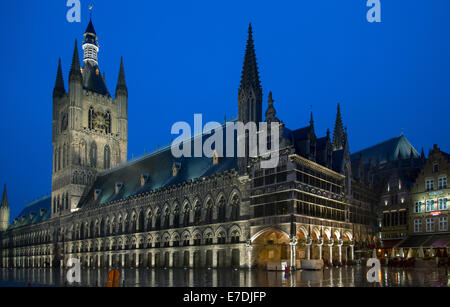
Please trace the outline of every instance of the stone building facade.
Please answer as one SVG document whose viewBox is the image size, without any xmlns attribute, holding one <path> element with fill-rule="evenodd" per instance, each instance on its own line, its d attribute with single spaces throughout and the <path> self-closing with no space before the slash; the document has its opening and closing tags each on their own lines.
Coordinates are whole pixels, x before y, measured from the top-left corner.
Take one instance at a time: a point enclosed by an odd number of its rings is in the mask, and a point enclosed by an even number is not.
<svg viewBox="0 0 450 307">
<path fill-rule="evenodd" d="M 356 250 L 376 242 L 376 216 L 371 198 L 369 187 L 353 178 L 347 133 L 344 129 L 339 108 L 332 141 L 329 130 L 325 137 L 316 137 L 313 115 L 308 126 L 291 130 L 277 117 L 271 92 L 265 121 L 280 125 L 279 166 L 263 170 L 260 163 L 265 157 L 247 155 L 241 158 L 219 156 L 195 158 L 174 158 L 169 147 L 126 163 L 127 145 L 127 92 L 123 63 L 121 63 L 115 98 L 110 97 L 98 67 L 96 34 L 91 21 L 85 34 L 83 69 L 79 65 L 77 45 L 75 49 L 69 79 L 69 93 L 65 93 L 61 65 L 58 70 L 54 96 L 54 163 L 52 195 L 28 205 L 9 227 L 0 233 L 2 267 L 63 267 L 69 258 L 78 258 L 85 267 L 266 267 L 268 263 L 289 263 L 295 266 L 300 259 L 326 259 L 329 263 L 353 261 Z M 262 121 L 262 91 L 257 64 L 252 30 L 250 26 L 238 101 L 239 120 L 245 123 Z"/>
</svg>

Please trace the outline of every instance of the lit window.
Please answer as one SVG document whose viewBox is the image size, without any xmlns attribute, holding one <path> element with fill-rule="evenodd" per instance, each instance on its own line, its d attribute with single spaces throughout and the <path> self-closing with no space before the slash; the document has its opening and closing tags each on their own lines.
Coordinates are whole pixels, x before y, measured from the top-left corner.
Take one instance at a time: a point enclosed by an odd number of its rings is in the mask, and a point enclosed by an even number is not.
<svg viewBox="0 0 450 307">
<path fill-rule="evenodd" d="M 414 232 L 416 232 L 417 233 L 422 231 L 422 220 L 414 220 Z"/>
<path fill-rule="evenodd" d="M 444 177 L 440 177 L 438 180 L 438 189 L 446 189 L 447 187 L 447 178 L 445 175 Z"/>
<path fill-rule="evenodd" d="M 433 232 L 434 230 L 434 220 L 433 218 L 429 218 L 427 219 L 426 220 L 426 232 Z"/>
<path fill-rule="evenodd" d="M 446 217 L 440 217 L 439 220 L 439 231 L 447 231 L 448 227 L 448 218 Z"/>
<path fill-rule="evenodd" d="M 426 212 L 430 212 L 434 211 L 434 200 L 426 200 Z"/>
<path fill-rule="evenodd" d="M 427 179 L 426 182 L 426 190 L 429 191 L 434 190 L 434 179 Z"/>
<path fill-rule="evenodd" d="M 448 209 L 447 204 L 447 198 L 441 198 L 439 199 L 438 200 L 438 210 L 446 210 Z"/>
<path fill-rule="evenodd" d="M 415 208 L 414 212 L 417 213 L 421 213 L 422 211 L 422 202 L 418 201 L 420 202 L 416 202 L 415 204 Z"/>
</svg>

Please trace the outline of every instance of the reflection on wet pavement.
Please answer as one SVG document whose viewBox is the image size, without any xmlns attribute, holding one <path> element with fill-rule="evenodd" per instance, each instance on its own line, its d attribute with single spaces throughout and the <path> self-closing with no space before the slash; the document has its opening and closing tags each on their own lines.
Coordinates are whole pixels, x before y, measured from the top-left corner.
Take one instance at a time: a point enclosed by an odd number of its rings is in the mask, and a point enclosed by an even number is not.
<svg viewBox="0 0 450 307">
<path fill-rule="evenodd" d="M 436 269 L 411 268 L 405 269 L 383 267 L 379 273 L 381 278 L 381 283 L 375 284 L 368 283 L 366 277 L 366 268 L 359 266 L 349 266 L 349 267 L 326 269 L 322 271 L 297 271 L 287 279 L 282 272 L 272 272 L 253 270 L 242 270 L 174 269 L 119 269 L 121 276 L 119 282 L 120 286 L 133 287 L 381 287 L 444 287 L 450 285 L 450 280 L 444 268 Z M 67 270 L 51 269 L 0 269 L 0 286 L 52 286 L 61 287 L 65 286 Z M 82 269 L 81 284 L 67 285 L 69 286 L 104 287 L 107 280 L 108 269 Z"/>
</svg>

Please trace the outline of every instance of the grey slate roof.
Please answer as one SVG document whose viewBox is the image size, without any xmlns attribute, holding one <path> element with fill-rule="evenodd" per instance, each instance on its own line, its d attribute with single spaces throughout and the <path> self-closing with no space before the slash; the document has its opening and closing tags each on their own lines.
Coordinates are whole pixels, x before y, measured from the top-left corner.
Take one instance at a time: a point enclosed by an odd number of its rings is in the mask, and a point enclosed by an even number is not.
<svg viewBox="0 0 450 307">
<path fill-rule="evenodd" d="M 83 72 L 83 85 L 84 89 L 88 90 L 101 95 L 105 95 L 110 96 L 110 94 L 108 90 L 105 82 L 101 74 L 99 67 L 96 65 L 92 65 L 88 62 L 84 65 Z M 97 72 L 97 68 L 98 70 L 98 75 Z"/>
<path fill-rule="evenodd" d="M 380 163 L 387 163 L 387 157 L 389 156 L 390 161 L 398 160 L 399 156 L 403 159 L 409 158 L 412 148 L 414 158 L 419 158 L 420 156 L 417 151 L 406 138 L 404 135 L 400 135 L 400 136 L 390 139 L 381 143 L 357 152 L 351 155 L 351 161 L 359 161 L 361 152 L 363 155 L 364 164 L 368 163 L 370 159 L 375 164 L 378 158 Z"/>
<path fill-rule="evenodd" d="M 39 223 L 45 221 L 51 217 L 51 196 L 47 196 L 40 199 L 30 203 L 26 205 L 26 206 L 22 211 L 17 217 L 17 222 L 10 225 L 9 229 L 12 229 L 30 225 Z M 41 209 L 45 210 L 43 215 L 41 217 Z"/>
<path fill-rule="evenodd" d="M 197 158 L 193 157 L 188 158 L 184 157 L 178 159 L 173 157 L 170 145 L 163 149 L 130 162 L 125 165 L 100 174 L 89 192 L 81 199 L 79 207 L 83 208 L 106 204 L 111 202 L 129 198 L 133 196 L 181 184 L 188 181 L 210 176 L 216 174 L 229 170 L 238 169 L 237 162 L 237 158 L 229 158 L 225 157 L 219 158 L 219 163 L 214 166 L 212 158 L 204 157 Z M 175 178 L 172 173 L 172 168 L 174 164 L 179 165 L 180 169 Z M 145 185 L 141 188 L 141 175 L 146 175 L 148 178 Z M 118 194 L 115 194 L 115 186 L 117 182 L 123 185 Z M 101 191 L 96 202 L 94 199 L 94 194 L 97 189 Z M 206 139 L 210 136 L 207 135 L 202 138 Z M 224 148 L 224 153 L 226 152 L 226 148 Z"/>
</svg>

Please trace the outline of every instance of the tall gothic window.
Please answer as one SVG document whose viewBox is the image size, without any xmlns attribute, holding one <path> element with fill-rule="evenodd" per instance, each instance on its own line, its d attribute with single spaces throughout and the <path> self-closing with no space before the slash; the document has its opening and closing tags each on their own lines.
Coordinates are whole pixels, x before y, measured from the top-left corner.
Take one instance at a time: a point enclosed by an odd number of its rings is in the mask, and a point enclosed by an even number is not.
<svg viewBox="0 0 450 307">
<path fill-rule="evenodd" d="M 235 194 L 232 199 L 232 203 L 231 204 L 232 208 L 231 213 L 231 219 L 233 220 L 237 220 L 239 219 L 240 211 L 240 200 L 238 196 L 238 195 Z"/>
<path fill-rule="evenodd" d="M 109 169 L 111 166 L 111 151 L 109 145 L 106 145 L 104 149 L 104 169 Z"/>
<path fill-rule="evenodd" d="M 109 111 L 106 114 L 106 133 L 109 134 L 111 133 L 111 115 Z"/>
<path fill-rule="evenodd" d="M 221 197 L 218 204 L 218 221 L 220 222 L 224 222 L 225 220 L 226 210 L 225 199 L 222 197 Z"/>
<path fill-rule="evenodd" d="M 93 128 L 93 122 L 94 112 L 94 108 L 92 107 L 90 107 L 88 117 L 88 126 L 91 131 Z"/>
<path fill-rule="evenodd" d="M 94 141 L 91 145 L 90 154 L 90 159 L 91 167 L 95 168 L 96 166 L 97 168 L 97 146 L 95 142 Z"/>
<path fill-rule="evenodd" d="M 178 228 L 179 226 L 180 216 L 179 212 L 179 208 L 178 206 L 174 209 L 173 218 L 173 224 L 175 228 Z"/>
<path fill-rule="evenodd" d="M 209 199 L 206 204 L 205 213 L 205 220 L 207 224 L 212 223 L 213 213 L 213 206 L 212 201 L 213 200 Z"/>
</svg>

